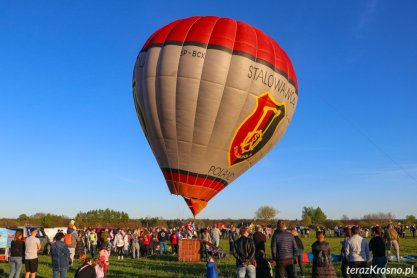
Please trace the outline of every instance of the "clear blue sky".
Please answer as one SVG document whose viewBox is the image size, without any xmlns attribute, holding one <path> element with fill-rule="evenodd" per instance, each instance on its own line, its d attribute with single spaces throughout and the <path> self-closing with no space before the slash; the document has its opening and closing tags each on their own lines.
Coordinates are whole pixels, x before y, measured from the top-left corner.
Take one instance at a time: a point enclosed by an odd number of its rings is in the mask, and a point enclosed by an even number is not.
<svg viewBox="0 0 417 278">
<path fill-rule="evenodd" d="M 132 70 L 138 52 L 150 34 L 156 29 L 176 19 L 196 15 L 215 15 L 242 20 L 259 28 L 277 40 L 292 59 L 299 82 L 299 102 L 293 121 L 280 143 L 261 161 L 214 198 L 199 218 L 252 217 L 259 206 L 270 205 L 278 209 L 282 218 L 300 218 L 302 206 L 320 206 L 330 218 L 338 218 L 345 214 L 351 217 L 360 217 L 369 212 L 392 212 L 398 217 L 417 213 L 417 1 L 208 1 L 180 2 L 172 1 L 21 1 L 1 1 L 0 9 L 0 217 L 16 217 L 22 213 L 48 212 L 73 216 L 79 211 L 107 207 L 128 212 L 131 217 L 161 216 L 165 218 L 184 218 L 192 216 L 181 197 L 170 195 L 161 173 L 137 121 L 131 91 Z"/>
</svg>

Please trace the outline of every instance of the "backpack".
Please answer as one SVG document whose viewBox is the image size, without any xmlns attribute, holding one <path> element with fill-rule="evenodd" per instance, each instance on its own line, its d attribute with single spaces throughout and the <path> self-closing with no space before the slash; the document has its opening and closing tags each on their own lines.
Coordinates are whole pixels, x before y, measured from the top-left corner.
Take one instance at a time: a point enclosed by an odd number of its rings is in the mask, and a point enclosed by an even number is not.
<svg viewBox="0 0 417 278">
<path fill-rule="evenodd" d="M 320 250 L 317 257 L 317 266 L 320 267 L 324 267 L 328 266 L 330 261 L 329 256 L 328 257 L 325 250 Z"/>
<path fill-rule="evenodd" d="M 72 244 L 72 235 L 70 234 L 66 234 L 64 237 L 64 241 L 67 246 Z"/>
</svg>

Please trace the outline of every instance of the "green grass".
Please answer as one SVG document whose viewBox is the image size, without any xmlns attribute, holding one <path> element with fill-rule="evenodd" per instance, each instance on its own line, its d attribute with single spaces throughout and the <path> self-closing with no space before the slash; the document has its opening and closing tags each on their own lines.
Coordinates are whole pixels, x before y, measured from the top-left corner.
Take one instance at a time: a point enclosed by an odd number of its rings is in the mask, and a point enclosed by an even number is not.
<svg viewBox="0 0 417 278">
<path fill-rule="evenodd" d="M 205 277 L 205 263 L 184 263 L 178 262 L 176 257 L 168 255 L 164 256 L 154 255 L 149 257 L 137 259 L 126 258 L 122 261 L 118 261 L 116 257 L 111 256 L 109 270 L 108 278 L 125 277 Z M 233 257 L 228 257 L 218 262 L 218 267 L 222 277 L 236 277 L 235 261 Z M 407 238 L 401 240 L 401 255 L 417 255 L 417 239 Z M 47 256 L 40 256 L 40 262 L 38 276 L 47 278 L 52 277 L 51 264 L 51 259 Z M 327 238 L 326 240 L 330 243 L 332 253 L 339 254 L 341 245 L 340 244 L 341 238 Z M 315 239 L 313 238 L 302 238 L 306 251 L 311 253 L 311 246 Z M 397 267 L 406 268 L 417 262 L 407 263 L 394 263 L 389 263 L 389 267 Z M 9 267 L 7 263 L 1 262 L 0 267 L 4 269 L 5 273 L 2 277 L 8 277 Z M 74 277 L 75 269 L 80 265 L 80 261 L 76 261 L 74 268 L 70 270 L 67 277 L 71 278 Z M 229 251 L 228 242 L 222 239 L 221 246 L 224 250 Z M 311 277 L 311 266 L 306 265 L 306 277 Z M 335 268 L 339 277 L 341 277 L 340 267 L 340 263 L 335 263 Z M 267 255 L 270 259 L 270 243 L 268 240 L 267 245 Z M 407 277 L 417 277 L 417 265 L 415 265 L 415 274 Z M 403 276 L 387 276 L 390 277 L 405 277 Z"/>
</svg>

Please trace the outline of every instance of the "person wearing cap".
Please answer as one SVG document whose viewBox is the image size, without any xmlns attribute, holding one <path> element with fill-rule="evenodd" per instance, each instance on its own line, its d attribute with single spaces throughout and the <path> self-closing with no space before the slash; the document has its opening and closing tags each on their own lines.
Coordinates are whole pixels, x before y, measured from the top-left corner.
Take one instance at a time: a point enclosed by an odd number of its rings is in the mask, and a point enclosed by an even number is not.
<svg viewBox="0 0 417 278">
<path fill-rule="evenodd" d="M 281 278 L 285 277 L 290 278 L 296 277 L 294 270 L 294 263 L 297 256 L 297 245 L 294 237 L 291 233 L 287 232 L 286 225 L 283 220 L 278 220 L 277 224 L 277 228 L 274 233 L 271 241 L 271 245 L 272 257 L 276 264 L 275 271 L 276 269 L 276 277 Z"/>
</svg>

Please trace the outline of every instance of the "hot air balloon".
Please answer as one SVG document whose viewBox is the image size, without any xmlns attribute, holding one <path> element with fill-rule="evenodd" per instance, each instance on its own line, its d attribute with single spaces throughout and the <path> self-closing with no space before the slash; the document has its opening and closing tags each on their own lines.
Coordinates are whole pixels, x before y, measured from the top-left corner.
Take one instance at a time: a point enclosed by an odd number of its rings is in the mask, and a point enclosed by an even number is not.
<svg viewBox="0 0 417 278">
<path fill-rule="evenodd" d="M 283 135 L 293 116 L 298 98 L 298 87 L 295 73 L 289 57 L 273 39 L 258 29 L 240 21 L 212 16 L 196 16 L 177 20 L 161 28 L 151 35 L 142 48 L 135 63 L 132 82 L 134 103 L 142 129 L 161 169 L 171 193 L 183 196 L 194 217 L 205 207 L 210 200 L 270 151 Z"/>
</svg>

